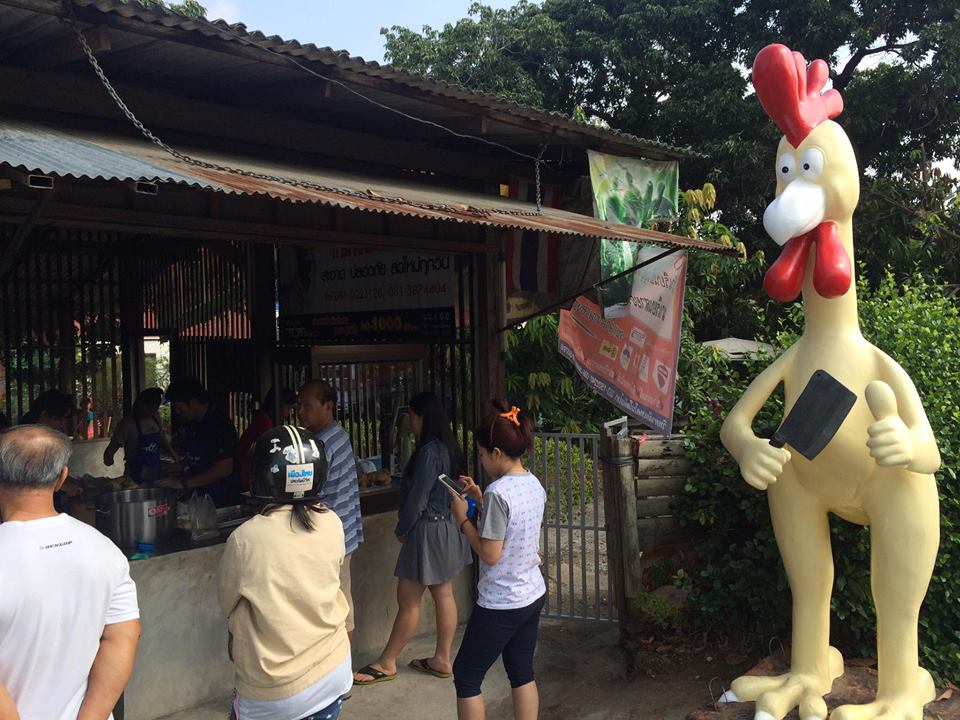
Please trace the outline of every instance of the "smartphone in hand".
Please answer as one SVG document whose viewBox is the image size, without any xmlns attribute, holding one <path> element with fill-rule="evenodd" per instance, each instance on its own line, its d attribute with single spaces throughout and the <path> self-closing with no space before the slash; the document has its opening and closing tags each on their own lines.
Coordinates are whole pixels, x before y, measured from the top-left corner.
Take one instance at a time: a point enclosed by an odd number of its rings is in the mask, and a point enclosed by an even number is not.
<svg viewBox="0 0 960 720">
<path fill-rule="evenodd" d="M 445 474 L 438 475 L 438 481 L 450 490 L 460 495 L 462 495 L 464 491 L 464 485 L 458 480 L 456 480 Z"/>
<path fill-rule="evenodd" d="M 476 503 L 472 498 L 464 496 L 464 484 L 458 480 L 456 480 L 445 474 L 438 475 L 438 481 L 448 489 L 464 498 L 467 503 L 467 517 L 472 519 L 476 513 Z"/>
</svg>

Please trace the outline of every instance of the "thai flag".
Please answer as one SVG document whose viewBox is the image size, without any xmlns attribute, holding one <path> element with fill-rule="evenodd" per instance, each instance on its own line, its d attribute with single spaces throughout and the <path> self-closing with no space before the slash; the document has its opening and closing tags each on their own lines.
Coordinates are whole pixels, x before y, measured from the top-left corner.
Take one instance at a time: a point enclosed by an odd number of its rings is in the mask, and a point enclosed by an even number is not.
<svg viewBox="0 0 960 720">
<path fill-rule="evenodd" d="M 557 259 L 559 242 L 559 234 L 513 229 L 504 232 L 506 263 L 506 295 L 522 292 L 557 294 L 558 267 Z M 512 177 L 510 184 L 510 197 L 532 204 L 536 202 L 536 183 Z M 554 185 L 542 184 L 542 205 L 546 207 L 558 207 L 558 194 Z"/>
</svg>

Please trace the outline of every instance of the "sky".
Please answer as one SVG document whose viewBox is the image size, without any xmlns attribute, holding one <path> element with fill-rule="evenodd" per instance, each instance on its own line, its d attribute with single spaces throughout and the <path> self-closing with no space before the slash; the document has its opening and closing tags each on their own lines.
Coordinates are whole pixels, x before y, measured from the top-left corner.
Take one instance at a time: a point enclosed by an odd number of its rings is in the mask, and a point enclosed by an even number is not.
<svg viewBox="0 0 960 720">
<path fill-rule="evenodd" d="M 419 31 L 424 24 L 437 28 L 466 16 L 471 0 L 199 0 L 206 9 L 208 18 L 245 23 L 248 30 L 260 30 L 267 34 L 347 51 L 368 60 L 383 61 L 383 38 L 379 32 L 382 27 L 403 26 Z M 483 0 L 484 4 L 497 8 L 511 7 L 516 0 Z"/>
</svg>

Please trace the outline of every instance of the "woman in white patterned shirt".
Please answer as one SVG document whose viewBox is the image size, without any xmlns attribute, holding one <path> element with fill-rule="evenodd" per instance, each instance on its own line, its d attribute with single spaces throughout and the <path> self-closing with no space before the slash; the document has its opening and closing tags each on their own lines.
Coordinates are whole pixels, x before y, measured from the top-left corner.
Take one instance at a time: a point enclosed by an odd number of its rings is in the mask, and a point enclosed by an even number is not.
<svg viewBox="0 0 960 720">
<path fill-rule="evenodd" d="M 457 697 L 458 719 L 463 720 L 482 720 L 486 714 L 480 687 L 487 671 L 501 655 L 511 684 L 515 720 L 534 720 L 538 717 L 539 697 L 534 675 L 533 658 L 537 640 L 539 617 L 544 605 L 546 588 L 540 568 L 539 542 L 546 499 L 546 494 L 539 480 L 523 467 L 522 458 L 533 446 L 533 422 L 515 407 L 509 408 L 503 401 L 493 401 L 494 410 L 476 427 L 475 438 L 482 467 L 494 480 L 483 493 L 471 478 L 463 477 L 464 493 L 478 501 L 482 509 L 482 520 L 477 528 L 467 519 L 467 503 L 461 496 L 453 494 L 451 508 L 458 526 L 480 559 L 480 574 L 477 604 L 471 616 L 453 668 Z"/>
</svg>

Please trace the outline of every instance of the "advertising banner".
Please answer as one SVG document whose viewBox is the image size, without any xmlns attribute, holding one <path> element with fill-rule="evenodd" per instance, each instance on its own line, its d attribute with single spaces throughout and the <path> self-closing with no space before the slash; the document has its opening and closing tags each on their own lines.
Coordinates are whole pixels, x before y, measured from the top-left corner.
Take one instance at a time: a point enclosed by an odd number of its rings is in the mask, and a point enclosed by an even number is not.
<svg viewBox="0 0 960 720">
<path fill-rule="evenodd" d="M 457 286 L 455 263 L 453 256 L 411 252 L 386 252 L 374 249 L 351 247 L 325 247 L 310 249 L 284 247 L 279 254 L 280 305 L 278 318 L 281 342 L 300 344 L 340 344 L 382 342 L 439 342 L 451 340 L 455 334 L 455 313 Z"/>
<path fill-rule="evenodd" d="M 599 307 L 584 296 L 577 299 L 570 311 L 560 311 L 559 352 L 574 365 L 578 373 L 593 390 L 634 418 L 660 434 L 669 435 L 672 431 L 680 326 L 682 320 L 683 274 L 681 270 L 679 284 L 673 293 L 658 295 L 656 299 L 638 299 L 637 311 L 618 318 L 604 318 Z M 685 268 L 686 258 L 682 256 L 675 261 Z"/>
<path fill-rule="evenodd" d="M 674 161 L 661 162 L 613 156 L 588 150 L 595 216 L 604 221 L 638 227 L 657 221 L 675 220 L 678 214 L 679 178 L 678 162 Z M 641 262 L 638 256 L 644 246 L 632 242 L 606 239 L 601 241 L 600 268 L 602 278 L 611 277 Z M 600 295 L 605 317 L 624 315 L 632 290 L 632 277 L 628 275 L 602 286 Z"/>
</svg>

